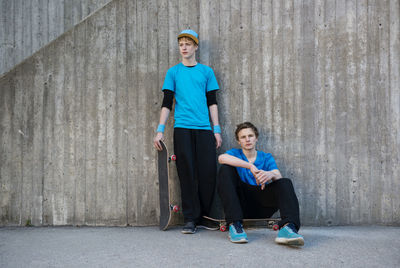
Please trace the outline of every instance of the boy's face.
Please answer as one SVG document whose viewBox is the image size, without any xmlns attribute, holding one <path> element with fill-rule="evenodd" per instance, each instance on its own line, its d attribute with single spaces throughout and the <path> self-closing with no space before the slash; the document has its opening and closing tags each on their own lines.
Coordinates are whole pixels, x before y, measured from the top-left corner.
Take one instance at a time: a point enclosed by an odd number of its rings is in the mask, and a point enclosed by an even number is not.
<svg viewBox="0 0 400 268">
<path fill-rule="evenodd" d="M 256 144 L 258 140 L 254 132 L 251 128 L 245 128 L 241 130 L 240 130 L 237 136 L 238 140 L 238 144 L 240 145 L 243 150 L 251 150 L 255 149 Z"/>
<path fill-rule="evenodd" d="M 179 47 L 179 50 L 182 57 L 188 59 L 192 58 L 195 54 L 196 51 L 198 47 L 194 42 L 194 41 L 189 38 L 182 37 L 184 38 L 179 39 L 178 43 Z"/>
</svg>

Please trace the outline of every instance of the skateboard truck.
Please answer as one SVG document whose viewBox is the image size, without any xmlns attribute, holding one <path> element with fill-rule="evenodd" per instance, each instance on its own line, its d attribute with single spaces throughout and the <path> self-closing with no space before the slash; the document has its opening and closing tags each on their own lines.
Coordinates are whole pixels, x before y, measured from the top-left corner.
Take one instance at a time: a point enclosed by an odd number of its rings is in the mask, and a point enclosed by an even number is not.
<svg viewBox="0 0 400 268">
<path fill-rule="evenodd" d="M 168 162 L 172 161 L 176 161 L 176 155 L 172 154 L 174 155 L 172 155 L 168 158 Z"/>
<path fill-rule="evenodd" d="M 170 209 L 174 212 L 176 213 L 179 212 L 180 209 L 178 205 L 170 205 Z"/>
</svg>

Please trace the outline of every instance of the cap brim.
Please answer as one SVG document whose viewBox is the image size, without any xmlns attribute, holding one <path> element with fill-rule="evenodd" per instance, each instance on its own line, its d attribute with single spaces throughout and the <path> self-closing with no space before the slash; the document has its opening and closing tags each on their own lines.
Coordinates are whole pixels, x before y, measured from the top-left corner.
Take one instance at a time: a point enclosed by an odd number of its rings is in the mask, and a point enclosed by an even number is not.
<svg viewBox="0 0 400 268">
<path fill-rule="evenodd" d="M 184 33 L 178 35 L 178 39 L 182 37 L 188 37 L 194 40 L 197 45 L 199 41 L 198 40 L 196 37 L 190 34 Z"/>
</svg>

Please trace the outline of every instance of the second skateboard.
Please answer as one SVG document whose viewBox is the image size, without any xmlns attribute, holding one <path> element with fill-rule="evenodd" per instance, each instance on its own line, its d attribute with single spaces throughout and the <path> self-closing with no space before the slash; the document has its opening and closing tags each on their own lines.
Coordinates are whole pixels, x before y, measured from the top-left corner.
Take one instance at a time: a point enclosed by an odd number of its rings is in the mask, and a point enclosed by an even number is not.
<svg viewBox="0 0 400 268">
<path fill-rule="evenodd" d="M 274 231 L 279 230 L 279 226 L 278 223 L 280 220 L 280 218 L 263 218 L 261 219 L 243 219 L 243 223 L 248 225 L 253 224 L 257 224 L 257 226 L 261 225 L 274 230 Z M 203 218 L 214 222 L 218 224 L 219 226 L 219 230 L 223 232 L 227 231 L 229 227 L 225 219 L 218 219 L 206 216 L 203 216 Z"/>
</svg>

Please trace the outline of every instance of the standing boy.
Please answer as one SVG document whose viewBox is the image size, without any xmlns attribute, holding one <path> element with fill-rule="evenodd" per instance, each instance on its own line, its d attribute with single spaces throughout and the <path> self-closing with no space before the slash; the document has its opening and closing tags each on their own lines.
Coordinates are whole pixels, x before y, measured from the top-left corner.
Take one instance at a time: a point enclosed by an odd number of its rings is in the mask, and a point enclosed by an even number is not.
<svg viewBox="0 0 400 268">
<path fill-rule="evenodd" d="M 164 95 L 157 133 L 154 139 L 154 145 L 157 150 L 163 150 L 159 141 L 164 139 L 163 133 L 175 96 L 174 151 L 177 157 L 176 163 L 181 189 L 182 208 L 185 224 L 181 233 L 190 234 L 196 233 L 196 226 L 203 215 L 209 215 L 214 195 L 216 176 L 216 148 L 220 147 L 222 142 L 221 131 L 218 120 L 218 113 L 216 97 L 216 92 L 219 88 L 218 84 L 213 71 L 210 67 L 201 64 L 196 61 L 196 52 L 198 48 L 198 34 L 194 31 L 189 29 L 181 32 L 178 36 L 178 43 L 182 61 L 168 70 L 162 88 Z M 213 130 L 210 123 L 210 117 L 213 124 Z"/>
<path fill-rule="evenodd" d="M 235 133 L 236 139 L 241 148 L 239 149 L 232 149 L 219 156 L 218 160 L 222 165 L 219 172 L 218 191 L 222 201 L 227 222 L 229 225 L 229 235 L 231 242 L 238 243 L 247 243 L 248 239 L 242 225 L 243 218 L 269 218 L 278 210 L 280 210 L 281 220 L 279 223 L 280 230 L 275 241 L 281 244 L 296 245 L 300 246 L 304 245 L 304 240 L 302 236 L 297 233 L 300 227 L 299 210 L 299 204 L 291 180 L 286 178 L 282 178 L 274 159 L 271 154 L 256 150 L 256 144 L 258 140 L 258 130 L 251 122 L 246 122 L 238 125 Z"/>
</svg>

